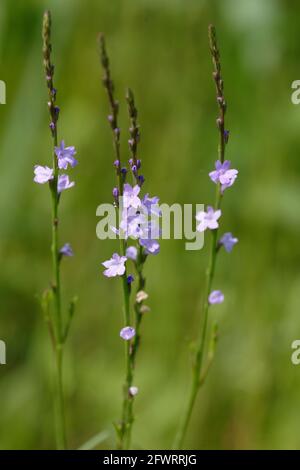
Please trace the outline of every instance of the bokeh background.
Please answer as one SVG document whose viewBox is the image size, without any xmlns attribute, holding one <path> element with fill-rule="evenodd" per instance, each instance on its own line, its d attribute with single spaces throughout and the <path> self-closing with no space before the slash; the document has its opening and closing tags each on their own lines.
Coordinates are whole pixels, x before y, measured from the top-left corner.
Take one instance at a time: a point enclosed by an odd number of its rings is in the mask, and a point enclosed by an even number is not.
<svg viewBox="0 0 300 470">
<path fill-rule="evenodd" d="M 53 17 L 53 41 L 58 102 L 61 107 L 58 135 L 77 148 L 80 164 L 72 172 L 77 186 L 62 196 L 60 241 L 72 243 L 76 256 L 63 262 L 63 290 L 65 301 L 77 292 L 79 300 L 65 356 L 65 387 L 69 446 L 75 448 L 100 431 L 112 428 L 111 421 L 119 419 L 124 372 L 123 345 L 119 338 L 122 316 L 120 281 L 103 278 L 101 264 L 117 248 L 116 242 L 96 239 L 96 207 L 103 202 L 110 202 L 113 180 L 111 135 L 106 119 L 108 108 L 102 84 L 96 41 L 97 31 L 105 31 L 116 90 L 121 103 L 122 155 L 127 160 L 127 113 L 123 95 L 128 84 L 136 93 L 142 136 L 140 151 L 146 180 L 145 189 L 168 203 L 208 203 L 213 201 L 214 188 L 207 177 L 217 153 L 216 107 L 207 32 L 210 21 L 216 25 L 221 52 L 228 110 L 227 125 L 231 133 L 226 155 L 241 172 L 235 186 L 226 193 L 223 209 L 223 229 L 237 235 L 240 242 L 230 256 L 224 252 L 219 257 L 215 287 L 224 290 L 226 301 L 210 311 L 220 322 L 220 337 L 216 359 L 206 384 L 200 393 L 186 441 L 186 448 L 206 449 L 299 448 L 300 368 L 291 364 L 291 342 L 300 337 L 299 208 L 300 186 L 300 107 L 291 104 L 291 82 L 300 78 L 299 2 L 274 0 L 88 0 L 13 0 L 0 0 L 0 78 L 7 83 L 7 104 L 0 107 L 0 337 L 7 343 L 7 365 L 0 367 L 0 449 L 41 449 L 54 447 L 51 383 L 51 352 L 48 334 L 36 298 L 51 281 L 50 236 L 50 198 L 47 188 L 33 184 L 33 164 L 50 164 L 51 148 L 41 52 L 41 25 L 43 10 L 50 7 Z M 183 407 L 190 380 L 190 343 L 197 337 L 207 251 L 185 251 L 184 241 L 163 241 L 160 255 L 147 261 L 146 273 L 151 312 L 143 322 L 143 345 L 139 354 L 135 382 L 141 389 L 136 401 L 133 446 L 148 449 L 170 448 Z M 115 446 L 113 436 L 99 446 L 103 448 Z"/>
</svg>

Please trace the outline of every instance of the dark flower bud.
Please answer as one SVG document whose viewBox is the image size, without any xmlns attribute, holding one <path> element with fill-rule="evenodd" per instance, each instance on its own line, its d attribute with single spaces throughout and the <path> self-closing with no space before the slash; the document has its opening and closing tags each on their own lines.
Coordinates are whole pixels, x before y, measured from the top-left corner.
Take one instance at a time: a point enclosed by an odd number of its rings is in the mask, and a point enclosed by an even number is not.
<svg viewBox="0 0 300 470">
<path fill-rule="evenodd" d="M 139 175 L 138 177 L 138 181 L 140 186 L 144 183 L 145 179 L 143 175 Z"/>
<path fill-rule="evenodd" d="M 117 187 L 114 187 L 112 193 L 113 197 L 116 199 L 117 199 L 119 195 L 119 191 Z"/>
</svg>

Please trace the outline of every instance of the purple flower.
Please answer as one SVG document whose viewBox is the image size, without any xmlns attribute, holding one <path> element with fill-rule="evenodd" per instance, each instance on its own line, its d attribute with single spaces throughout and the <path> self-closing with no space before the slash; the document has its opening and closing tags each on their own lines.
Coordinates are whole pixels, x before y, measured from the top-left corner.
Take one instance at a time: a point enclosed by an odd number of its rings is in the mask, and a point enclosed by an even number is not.
<svg viewBox="0 0 300 470">
<path fill-rule="evenodd" d="M 125 340 L 127 341 L 132 339 L 135 335 L 136 333 L 134 328 L 129 326 L 122 328 L 120 332 L 120 337 Z"/>
<path fill-rule="evenodd" d="M 120 223 L 120 228 L 124 234 L 125 238 L 131 237 L 135 239 L 140 238 L 143 232 L 143 227 L 147 224 L 147 220 L 144 214 L 139 213 L 135 208 L 131 207 L 128 209 L 124 209 L 122 213 L 122 219 Z"/>
<path fill-rule="evenodd" d="M 134 386 L 131 386 L 129 389 L 129 394 L 132 398 L 133 397 L 137 395 L 139 390 L 138 387 Z"/>
<path fill-rule="evenodd" d="M 154 255 L 158 254 L 160 251 L 160 246 L 158 241 L 154 239 L 140 239 L 139 241 L 140 245 L 144 247 L 145 249 L 145 253 L 149 255 L 149 254 Z"/>
<path fill-rule="evenodd" d="M 137 258 L 137 248 L 133 246 L 129 246 L 126 251 L 126 256 L 127 258 L 133 260 L 134 262 Z"/>
<path fill-rule="evenodd" d="M 232 233 L 230 232 L 226 232 L 221 238 L 219 242 L 220 244 L 224 246 L 224 247 L 227 252 L 231 252 L 235 244 L 238 243 L 238 238 L 233 237 Z"/>
<path fill-rule="evenodd" d="M 74 186 L 76 182 L 72 182 L 69 180 L 69 176 L 65 174 L 63 174 L 58 176 L 58 183 L 57 187 L 58 193 L 62 193 L 61 192 Z"/>
<path fill-rule="evenodd" d="M 196 220 L 201 223 L 199 223 L 196 228 L 198 232 L 202 232 L 206 230 L 207 228 L 213 230 L 213 229 L 217 229 L 219 226 L 218 222 L 217 222 L 221 215 L 221 210 L 218 210 L 214 211 L 213 207 L 208 206 L 206 212 L 204 211 L 199 211 L 196 215 Z"/>
<path fill-rule="evenodd" d="M 215 164 L 215 170 L 209 173 L 209 176 L 211 180 L 215 183 L 220 183 L 221 185 L 221 192 L 223 193 L 225 189 L 233 185 L 234 182 L 237 177 L 238 173 L 238 170 L 234 169 L 230 169 L 230 164 L 231 164 L 229 160 L 225 160 L 222 164 L 218 159 Z"/>
<path fill-rule="evenodd" d="M 66 147 L 64 141 L 62 140 L 59 147 L 55 147 L 55 151 L 58 161 L 58 165 L 59 169 L 67 169 L 69 163 L 71 167 L 72 167 L 76 166 L 78 162 L 74 157 L 76 153 L 75 147 L 74 146 Z"/>
<path fill-rule="evenodd" d="M 138 195 L 140 191 L 140 187 L 136 184 L 133 188 L 130 184 L 126 183 L 125 185 L 124 183 L 123 200 L 123 204 L 124 208 L 127 208 L 132 207 L 136 209 L 142 204 Z"/>
<path fill-rule="evenodd" d="M 67 244 L 64 244 L 62 248 L 61 248 L 59 252 L 61 255 L 70 257 L 74 255 L 71 245 L 69 243 L 65 243 Z"/>
<path fill-rule="evenodd" d="M 124 256 L 120 256 L 116 253 L 114 253 L 111 259 L 104 262 L 101 264 L 106 268 L 107 268 L 103 273 L 106 277 L 110 277 L 121 276 L 125 273 L 125 263 L 128 259 Z"/>
<path fill-rule="evenodd" d="M 155 196 L 153 197 L 149 197 L 149 194 L 147 193 L 142 200 L 142 204 L 145 208 L 147 213 L 150 215 L 159 216 L 157 217 L 161 216 L 161 211 L 159 207 L 159 198 Z"/>
<path fill-rule="evenodd" d="M 114 166 L 117 168 L 119 168 L 120 164 L 120 160 L 115 160 L 114 162 Z"/>
<path fill-rule="evenodd" d="M 159 225 L 155 220 L 151 220 L 147 225 L 143 227 L 142 233 L 139 241 L 140 245 L 144 247 L 145 249 L 145 253 L 154 255 L 158 254 L 160 250 L 160 246 L 158 240 L 161 234 L 161 231 Z"/>
<path fill-rule="evenodd" d="M 37 165 L 35 165 L 34 170 L 34 174 L 35 174 L 34 178 L 34 182 L 39 183 L 37 184 L 42 184 L 46 183 L 54 178 L 53 173 L 53 169 L 50 168 L 46 166 L 45 167 Z"/>
<path fill-rule="evenodd" d="M 215 290 L 211 292 L 208 299 L 210 305 L 211 304 L 219 304 L 223 302 L 224 300 L 224 294 L 219 290 Z"/>
</svg>

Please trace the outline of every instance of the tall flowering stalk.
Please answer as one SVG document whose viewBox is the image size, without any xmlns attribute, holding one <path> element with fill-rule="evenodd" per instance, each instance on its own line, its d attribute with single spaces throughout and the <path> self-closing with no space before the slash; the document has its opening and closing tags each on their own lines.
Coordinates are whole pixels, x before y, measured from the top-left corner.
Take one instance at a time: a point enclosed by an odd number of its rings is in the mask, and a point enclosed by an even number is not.
<svg viewBox="0 0 300 470">
<path fill-rule="evenodd" d="M 52 257 L 53 280 L 51 285 L 51 289 L 47 289 L 42 296 L 42 306 L 46 321 L 48 325 L 54 353 L 56 374 L 55 387 L 56 438 L 57 449 L 66 449 L 66 438 L 64 404 L 63 387 L 63 352 L 74 312 L 76 297 L 70 303 L 66 318 L 64 318 L 62 310 L 61 293 L 60 268 L 63 257 L 73 256 L 73 251 L 69 243 L 64 244 L 60 249 L 58 243 L 58 231 L 59 225 L 58 210 L 62 192 L 69 188 L 73 187 L 75 183 L 70 181 L 68 175 L 60 172 L 62 169 L 66 170 L 70 164 L 72 168 L 78 163 L 74 156 L 76 152 L 74 147 L 66 147 L 63 140 L 58 147 L 57 124 L 60 110 L 56 103 L 57 91 L 54 86 L 53 80 L 54 74 L 54 66 L 51 61 L 51 12 L 46 11 L 43 18 L 43 53 L 44 65 L 48 95 L 48 106 L 50 117 L 50 122 L 49 126 L 53 143 L 53 150 L 52 167 L 36 165 L 34 169 L 34 181 L 39 184 L 48 184 L 50 189 L 52 204 L 52 243 L 51 247 Z"/>
<path fill-rule="evenodd" d="M 115 155 L 114 165 L 117 179 L 117 185 L 112 192 L 115 206 L 118 210 L 119 216 L 119 225 L 113 229 L 120 239 L 120 254 L 114 253 L 111 259 L 102 263 L 105 268 L 104 275 L 108 277 L 120 276 L 122 281 L 124 310 L 124 325 L 120 332 L 120 337 L 125 341 L 125 379 L 121 421 L 115 425 L 118 440 L 117 445 L 119 449 L 130 449 L 132 425 L 134 420 L 133 408 L 134 398 L 138 392 L 138 388 L 134 384 L 134 372 L 137 352 L 139 348 L 141 335 L 141 326 L 143 315 L 151 309 L 143 303 L 149 296 L 144 290 L 146 282 L 143 271 L 147 256 L 159 253 L 160 246 L 157 240 L 160 232 L 158 219 L 160 215 L 157 196 L 152 198 L 146 193 L 141 200 L 140 193 L 145 180 L 140 172 L 141 166 L 141 161 L 137 154 L 140 132 L 137 120 L 137 112 L 133 92 L 128 88 L 126 96 L 130 124 L 128 146 L 129 144 L 130 157 L 128 161 L 129 167 L 122 165 L 120 151 L 120 129 L 118 125 L 118 117 L 119 105 L 114 96 L 114 87 L 111 77 L 109 61 L 107 54 L 104 36 L 99 36 L 101 61 L 104 73 L 103 78 L 103 84 L 107 94 L 110 107 L 108 118 L 112 132 Z M 133 282 L 137 283 L 135 298 L 132 300 Z M 131 266 L 135 269 L 135 276 L 130 272 Z M 126 181 L 131 174 L 131 185 Z"/>
<path fill-rule="evenodd" d="M 209 173 L 210 180 L 216 184 L 216 191 L 215 202 L 213 207 L 208 206 L 206 211 L 201 211 L 196 215 L 197 225 L 197 231 L 202 232 L 208 229 L 211 233 L 211 242 L 209 260 L 206 276 L 205 290 L 204 292 L 202 310 L 202 319 L 201 329 L 194 357 L 192 373 L 192 382 L 187 404 L 174 444 L 174 448 L 182 448 L 191 417 L 195 402 L 199 389 L 204 383 L 214 357 L 217 338 L 218 327 L 216 322 L 213 323 L 211 330 L 210 339 L 208 339 L 209 314 L 209 310 L 212 305 L 224 302 L 224 294 L 219 290 L 212 290 L 216 264 L 217 256 L 221 247 L 230 252 L 238 239 L 232 236 L 231 232 L 226 233 L 218 240 L 219 219 L 221 216 L 221 204 L 225 189 L 229 188 L 234 182 L 237 177 L 238 171 L 234 169 L 230 169 L 230 161 L 225 160 L 225 151 L 229 136 L 229 132 L 225 127 L 226 102 L 224 96 L 224 88 L 221 70 L 220 53 L 217 45 L 216 34 L 214 26 L 210 24 L 208 32 L 210 48 L 213 65 L 213 79 L 215 83 L 217 104 L 218 104 L 219 114 L 216 121 L 219 134 L 218 159 L 215 163 L 215 169 Z"/>
</svg>

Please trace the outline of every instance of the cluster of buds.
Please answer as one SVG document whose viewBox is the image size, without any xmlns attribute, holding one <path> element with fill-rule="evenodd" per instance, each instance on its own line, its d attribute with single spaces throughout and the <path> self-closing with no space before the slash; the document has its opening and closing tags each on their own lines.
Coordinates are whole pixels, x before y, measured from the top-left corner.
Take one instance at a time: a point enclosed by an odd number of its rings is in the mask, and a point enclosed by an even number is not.
<svg viewBox="0 0 300 470">
<path fill-rule="evenodd" d="M 60 108 L 56 104 L 56 99 L 57 91 L 53 84 L 54 70 L 54 66 L 51 62 L 51 54 L 52 48 L 50 40 L 51 30 L 51 15 L 49 10 L 44 14 L 42 35 L 43 37 L 43 58 L 44 66 L 46 73 L 46 82 L 48 90 L 49 99 L 48 102 L 48 106 L 51 120 L 49 125 L 52 135 L 55 136 L 56 134 L 57 123 L 59 116 Z"/>
</svg>

